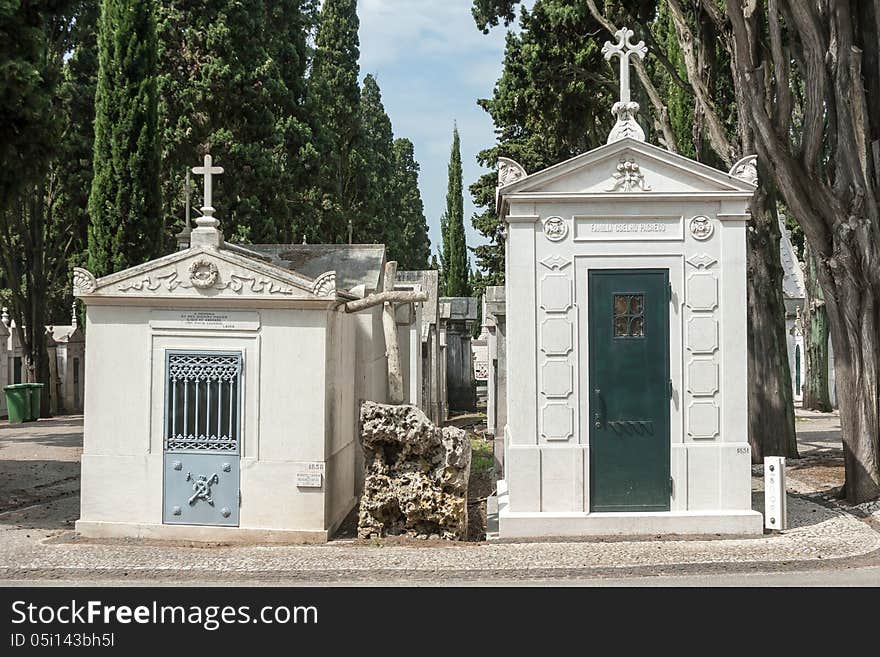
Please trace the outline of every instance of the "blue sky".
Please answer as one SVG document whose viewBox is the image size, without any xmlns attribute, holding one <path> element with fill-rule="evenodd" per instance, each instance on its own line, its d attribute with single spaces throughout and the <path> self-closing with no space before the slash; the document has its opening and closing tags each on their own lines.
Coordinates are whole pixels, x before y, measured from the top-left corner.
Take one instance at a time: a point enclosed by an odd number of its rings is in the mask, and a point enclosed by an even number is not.
<svg viewBox="0 0 880 657">
<path fill-rule="evenodd" d="M 489 97 L 502 69 L 505 29 L 497 27 L 487 36 L 477 29 L 470 12 L 472 0 L 359 0 L 361 67 L 362 76 L 371 73 L 376 77 L 396 137 L 407 137 L 413 141 L 417 160 L 421 167 L 420 186 L 434 251 L 440 241 L 439 220 L 445 208 L 448 163 L 454 121 L 458 124 L 461 137 L 465 194 L 465 223 L 469 247 L 486 241 L 472 228 L 470 220 L 475 210 L 467 188 L 483 171 L 476 162 L 476 153 L 496 142 L 491 118 L 475 104 L 478 98 Z"/>
</svg>

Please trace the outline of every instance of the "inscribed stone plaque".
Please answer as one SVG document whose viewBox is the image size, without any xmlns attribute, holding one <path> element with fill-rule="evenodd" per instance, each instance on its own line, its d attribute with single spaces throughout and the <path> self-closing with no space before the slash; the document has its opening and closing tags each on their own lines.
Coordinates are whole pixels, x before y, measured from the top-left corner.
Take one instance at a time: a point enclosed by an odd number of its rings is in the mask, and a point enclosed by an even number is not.
<svg viewBox="0 0 880 657">
<path fill-rule="evenodd" d="M 306 488 L 318 488 L 322 487 L 322 481 L 323 477 L 321 473 L 299 472 L 296 475 L 296 483 L 297 487 Z"/>
<path fill-rule="evenodd" d="M 251 331 L 260 329 L 260 317 L 258 312 L 238 311 L 221 311 L 199 310 L 157 310 L 152 312 L 150 323 L 152 328 L 166 329 L 237 330 Z"/>
<path fill-rule="evenodd" d="M 647 216 L 575 217 L 575 241 L 654 241 L 683 240 L 683 217 L 679 215 L 671 215 L 659 216 Z"/>
</svg>

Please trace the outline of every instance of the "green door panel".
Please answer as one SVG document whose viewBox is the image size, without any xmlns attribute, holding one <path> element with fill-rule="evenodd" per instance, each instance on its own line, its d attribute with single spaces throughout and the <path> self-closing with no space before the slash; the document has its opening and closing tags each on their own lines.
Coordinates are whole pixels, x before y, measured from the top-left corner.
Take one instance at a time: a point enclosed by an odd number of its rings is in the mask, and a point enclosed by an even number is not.
<svg viewBox="0 0 880 657">
<path fill-rule="evenodd" d="M 669 270 L 645 269 L 589 270 L 588 276 L 590 451 L 590 506 L 592 511 L 668 511 L 670 506 L 669 327 Z"/>
</svg>

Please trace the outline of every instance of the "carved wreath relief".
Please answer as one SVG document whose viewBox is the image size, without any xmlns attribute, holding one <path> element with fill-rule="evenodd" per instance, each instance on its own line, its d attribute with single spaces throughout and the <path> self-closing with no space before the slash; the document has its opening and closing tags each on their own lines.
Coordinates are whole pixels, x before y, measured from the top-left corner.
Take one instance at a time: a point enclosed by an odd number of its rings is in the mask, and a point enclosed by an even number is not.
<svg viewBox="0 0 880 657">
<path fill-rule="evenodd" d="M 643 174 L 638 163 L 633 160 L 622 159 L 618 164 L 615 173 L 611 176 L 614 180 L 611 187 L 605 191 L 618 191 L 629 192 L 637 190 L 646 191 L 650 191 L 651 187 L 646 185 Z"/>
<path fill-rule="evenodd" d="M 557 216 L 553 216 L 546 219 L 543 226 L 545 236 L 548 240 L 556 242 L 563 240 L 568 235 L 568 225 L 562 217 Z"/>
<path fill-rule="evenodd" d="M 219 271 L 217 267 L 213 262 L 204 259 L 194 261 L 190 266 L 189 270 L 191 283 L 198 289 L 206 289 L 215 285 L 219 277 Z"/>
<path fill-rule="evenodd" d="M 703 241 L 709 239 L 712 235 L 714 231 L 714 228 L 710 218 L 702 215 L 692 218 L 689 225 L 689 229 L 693 237 L 698 240 Z"/>
</svg>

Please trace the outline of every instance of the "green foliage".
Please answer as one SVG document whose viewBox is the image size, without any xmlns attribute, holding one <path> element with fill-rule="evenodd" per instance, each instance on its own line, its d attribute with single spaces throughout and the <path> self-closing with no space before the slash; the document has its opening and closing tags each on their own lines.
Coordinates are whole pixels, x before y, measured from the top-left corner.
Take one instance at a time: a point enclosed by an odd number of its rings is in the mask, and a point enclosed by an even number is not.
<svg viewBox="0 0 880 657">
<path fill-rule="evenodd" d="M 58 91 L 64 79 L 64 57 L 74 46 L 74 18 L 81 7 L 75 2 L 30 3 L 0 0 L 0 118 L 5 132 L 0 147 L 0 294 L 16 323 L 15 330 L 24 347 L 26 380 L 50 382 L 44 331 L 47 321 L 53 318 L 52 297 L 67 284 L 67 262 L 74 244 L 69 216 L 58 212 L 59 178 L 66 170 L 63 145 L 66 120 L 61 118 L 65 106 Z M 62 319 L 69 320 L 69 308 Z"/>
<path fill-rule="evenodd" d="M 313 0 L 168 0 L 158 8 L 160 117 L 163 142 L 162 183 L 166 223 L 180 230 L 183 213 L 185 173 L 208 152 L 227 171 L 216 188 L 218 216 L 227 239 L 258 243 L 291 241 L 303 230 L 306 176 L 316 157 L 305 104 L 305 76 L 309 53 L 306 38 L 314 20 Z"/>
<path fill-rule="evenodd" d="M 355 165 L 361 132 L 360 114 L 358 17 L 356 11 L 357 0 L 325 0 L 322 6 L 316 40 L 316 49 L 308 85 L 308 99 L 310 110 L 317 119 L 316 146 L 319 164 L 316 168 L 309 199 L 316 213 L 315 221 L 304 230 L 309 242 L 345 243 L 348 239 L 348 222 L 357 220 L 358 185 Z M 365 232 L 358 221 L 353 231 L 358 237 Z"/>
<path fill-rule="evenodd" d="M 400 270 L 420 270 L 429 268 L 430 243 L 422 198 L 418 187 L 419 165 L 415 159 L 413 143 L 407 138 L 397 138 L 393 144 L 394 166 L 392 181 L 392 209 L 390 217 L 394 219 L 399 236 L 395 242 L 394 250 L 389 255 L 389 259 L 398 259 Z"/>
<path fill-rule="evenodd" d="M 55 86 L 58 82 L 57 67 L 47 68 L 47 49 L 50 39 L 48 26 L 53 17 L 61 14 L 66 2 L 22 2 L 18 0 L 0 0 L 0 125 L 3 129 L 3 137 L 0 141 L 0 209 L 9 208 L 24 189 L 44 175 L 46 164 L 52 154 L 57 136 L 53 106 Z"/>
<path fill-rule="evenodd" d="M 88 203 L 92 183 L 94 136 L 95 98 L 98 70 L 97 35 L 100 4 L 89 0 L 82 0 L 74 5 L 69 41 L 66 48 L 69 55 L 64 63 L 63 76 L 58 92 L 59 110 L 58 114 L 62 124 L 57 157 L 57 198 L 53 209 L 62 224 L 67 226 L 72 240 L 70 265 L 84 265 L 87 259 Z M 69 313 L 70 293 L 65 276 L 63 313 Z"/>
<path fill-rule="evenodd" d="M 605 37 L 603 28 L 592 18 L 585 3 L 572 0 L 537 0 L 531 11 L 522 8 L 520 18 L 521 32 L 507 34 L 503 73 L 495 86 L 492 98 L 478 101 L 494 120 L 499 144 L 478 154 L 480 164 L 494 169 L 500 156 L 512 157 L 530 171 L 536 171 L 603 144 L 613 122 L 609 112 L 617 92 L 617 81 L 601 53 Z M 497 172 L 484 175 L 469 187 L 475 203 L 482 210 L 472 218 L 472 223 L 491 243 L 474 248 L 478 266 L 486 272 L 484 286 L 504 284 L 503 226 L 494 211 Z M 473 12 L 481 29 L 512 19 L 514 2 L 475 0 Z M 496 13 L 486 13 L 494 7 Z"/>
<path fill-rule="evenodd" d="M 457 127 L 455 127 L 448 168 L 448 187 L 446 199 L 446 211 L 441 219 L 442 239 L 442 250 L 441 257 L 444 294 L 451 297 L 462 297 L 470 295 L 469 274 L 469 263 L 464 226 L 463 209 L 463 188 L 460 137 Z"/>
<path fill-rule="evenodd" d="M 357 203 L 358 217 L 353 227 L 354 243 L 369 242 L 385 243 L 388 248 L 388 260 L 394 260 L 398 254 L 397 240 L 399 236 L 394 216 L 390 214 L 392 203 L 392 179 L 394 168 L 393 135 L 391 122 L 384 109 L 378 84 L 372 75 L 367 75 L 363 82 L 360 101 L 360 123 L 361 133 L 354 156 L 357 181 Z"/>
<path fill-rule="evenodd" d="M 164 229 L 161 207 L 160 180 L 160 156 L 158 126 L 156 73 L 157 43 L 153 0 L 105 0 L 102 6 L 98 35 L 99 69 L 95 103 L 94 175 L 88 207 L 90 218 L 88 233 L 89 269 L 98 277 L 156 258 L 163 253 Z"/>
<path fill-rule="evenodd" d="M 471 472 L 477 473 L 490 472 L 494 467 L 494 461 L 493 444 L 491 441 L 475 437 L 470 437 L 471 451 Z"/>
</svg>

